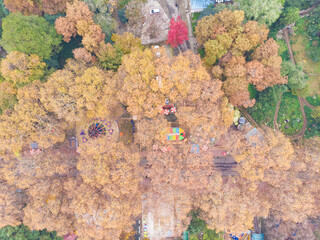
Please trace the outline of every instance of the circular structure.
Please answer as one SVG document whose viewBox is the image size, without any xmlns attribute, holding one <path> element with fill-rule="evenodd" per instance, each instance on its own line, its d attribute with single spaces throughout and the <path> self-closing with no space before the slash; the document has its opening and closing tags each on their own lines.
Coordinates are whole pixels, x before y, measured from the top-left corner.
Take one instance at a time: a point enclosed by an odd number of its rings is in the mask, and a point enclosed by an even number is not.
<svg viewBox="0 0 320 240">
<path fill-rule="evenodd" d="M 106 129 L 103 124 L 99 123 L 95 123 L 91 125 L 90 126 L 88 129 L 88 134 L 90 138 L 95 138 L 103 136 L 107 135 L 106 134 Z"/>
</svg>

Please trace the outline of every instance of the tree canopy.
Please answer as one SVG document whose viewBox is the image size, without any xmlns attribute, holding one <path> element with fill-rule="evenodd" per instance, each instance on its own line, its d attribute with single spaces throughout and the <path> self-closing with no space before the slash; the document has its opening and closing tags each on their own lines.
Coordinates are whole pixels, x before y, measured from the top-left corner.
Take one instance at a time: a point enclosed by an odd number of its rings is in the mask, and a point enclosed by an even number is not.
<svg viewBox="0 0 320 240">
<path fill-rule="evenodd" d="M 58 35 L 53 25 L 51 25 L 42 17 L 32 15 L 30 16 L 24 16 L 20 13 L 15 14 L 11 14 L 4 18 L 2 24 L 3 32 L 2 36 L 1 43 L 5 50 L 9 52 L 16 51 L 23 52 L 27 54 L 37 54 L 40 58 L 48 59 L 56 53 L 58 53 L 61 49 L 60 45 L 62 40 L 61 36 Z"/>
<path fill-rule="evenodd" d="M 245 12 L 245 15 L 248 20 L 254 20 L 259 22 L 260 23 L 266 24 L 270 26 L 273 23 L 278 19 L 282 11 L 283 5 L 283 3 L 279 0 L 271 0 L 267 1 L 261 0 L 237 0 L 236 2 L 240 4 L 239 8 Z"/>
</svg>

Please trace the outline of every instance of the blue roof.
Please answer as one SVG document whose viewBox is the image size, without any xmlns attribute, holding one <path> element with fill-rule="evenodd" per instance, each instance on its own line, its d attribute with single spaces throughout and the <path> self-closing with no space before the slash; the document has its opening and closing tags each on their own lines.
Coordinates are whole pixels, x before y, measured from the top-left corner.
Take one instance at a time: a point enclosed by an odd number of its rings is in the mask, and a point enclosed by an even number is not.
<svg viewBox="0 0 320 240">
<path fill-rule="evenodd" d="M 192 10 L 199 9 L 203 9 L 207 7 L 211 4 L 214 3 L 214 0 L 191 0 L 191 8 Z"/>
</svg>

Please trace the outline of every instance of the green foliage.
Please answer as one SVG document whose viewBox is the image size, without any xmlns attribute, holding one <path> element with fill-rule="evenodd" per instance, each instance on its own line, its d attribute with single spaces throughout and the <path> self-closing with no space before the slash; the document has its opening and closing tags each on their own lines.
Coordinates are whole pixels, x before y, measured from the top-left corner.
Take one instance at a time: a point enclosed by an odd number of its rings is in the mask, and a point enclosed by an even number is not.
<svg viewBox="0 0 320 240">
<path fill-rule="evenodd" d="M 293 0 L 286 0 L 284 6 L 285 8 L 290 7 L 296 7 L 300 10 L 306 9 L 307 8 L 311 6 L 317 2 L 319 0 L 301 0 L 297 1 Z"/>
<path fill-rule="evenodd" d="M 61 240 L 64 238 L 57 236 L 57 232 L 48 232 L 46 229 L 38 231 L 32 231 L 26 226 L 22 224 L 21 225 L 13 227 L 14 226 L 9 226 L 9 225 L 1 229 L 0 230 L 0 239 L 3 240 Z"/>
<path fill-rule="evenodd" d="M 320 121 L 312 117 L 313 112 L 315 111 L 306 106 L 304 106 L 305 111 L 307 119 L 307 128 L 304 137 L 307 138 L 313 137 L 316 136 L 320 136 Z"/>
<path fill-rule="evenodd" d="M 213 230 L 206 228 L 203 234 L 203 238 L 201 239 L 206 240 L 223 240 L 223 238 L 219 236 L 222 234 L 217 233 Z"/>
<path fill-rule="evenodd" d="M 270 25 L 276 21 L 279 17 L 281 13 L 282 9 L 282 3 L 278 0 L 267 0 L 269 1 L 261 0 L 237 0 L 237 1 L 240 5 L 240 10 L 244 10 L 247 20 L 254 20 L 264 24 Z"/>
<path fill-rule="evenodd" d="M 266 88 L 266 89 L 261 92 L 258 92 L 255 105 L 251 108 L 247 108 L 247 110 L 251 115 L 258 123 L 263 125 L 266 124 L 271 127 L 273 127 L 273 119 L 275 112 L 276 106 L 280 98 L 283 94 L 288 88 L 284 85 L 274 85 L 276 86 Z"/>
<path fill-rule="evenodd" d="M 307 15 L 307 27 L 306 29 L 309 36 L 311 36 L 312 39 L 319 39 L 320 29 L 320 6 L 318 6 L 311 12 L 310 13 L 308 17 Z"/>
<path fill-rule="evenodd" d="M 288 25 L 297 21 L 301 18 L 299 14 L 299 9 L 295 7 L 288 7 L 290 8 L 286 8 L 282 13 L 280 19 L 280 24 L 284 26 Z"/>
<path fill-rule="evenodd" d="M 250 99 L 256 98 L 258 92 L 253 84 L 249 84 L 248 86 L 248 90 L 250 94 Z"/>
<path fill-rule="evenodd" d="M 115 29 L 117 25 L 116 21 L 112 18 L 110 14 L 103 13 L 93 14 L 93 19 L 95 23 L 101 26 L 103 33 L 105 33 L 105 41 L 107 42 L 111 42 L 111 37 L 114 32 L 115 34 Z"/>
<path fill-rule="evenodd" d="M 198 211 L 193 211 L 195 212 L 191 212 L 192 219 L 189 225 L 187 230 L 190 235 L 189 234 L 189 239 L 192 240 L 196 240 L 200 239 L 205 240 L 223 240 L 220 236 L 221 234 L 215 232 L 214 230 L 208 229 L 206 224 L 204 220 L 203 220 L 198 217 L 199 213 Z M 198 238 L 199 235 L 200 237 L 200 233 L 203 233 L 202 238 Z"/>
<path fill-rule="evenodd" d="M 9 52 L 14 51 L 18 51 L 23 52 L 29 54 L 36 54 L 41 57 L 45 59 L 49 59 L 53 55 L 61 50 L 60 45 L 62 41 L 62 36 L 57 34 L 55 27 L 51 25 L 42 17 L 32 15 L 30 16 L 25 16 L 19 13 L 20 14 L 11 14 L 4 18 L 2 25 L 3 29 L 3 33 L 1 43 L 5 49 Z"/>
<path fill-rule="evenodd" d="M 205 221 L 204 221 L 198 217 L 199 213 L 196 211 L 191 213 L 192 218 L 187 230 L 189 234 L 197 234 L 204 231 L 206 227 L 206 225 Z"/>
<path fill-rule="evenodd" d="M 278 116 L 278 124 L 280 124 L 279 128 L 284 134 L 289 135 L 293 135 L 299 132 L 303 125 L 303 119 L 301 110 L 299 102 L 297 96 L 292 95 L 290 92 L 285 92 L 287 93 L 284 93 L 281 101 L 280 108 Z M 289 119 L 289 122 L 284 122 Z"/>
<path fill-rule="evenodd" d="M 126 15 L 125 11 L 126 13 L 126 8 L 121 8 L 123 9 L 119 9 L 118 13 L 119 19 L 122 23 L 127 23 L 128 21 L 128 17 L 127 19 Z"/>
<path fill-rule="evenodd" d="M 18 101 L 15 95 L 9 94 L 4 92 L 0 90 L 0 114 L 1 114 L 7 109 L 13 109 L 15 104 L 19 102 Z"/>
<path fill-rule="evenodd" d="M 310 97 L 306 97 L 306 99 L 311 105 L 316 106 L 320 106 L 320 96 L 308 96 Z"/>
<path fill-rule="evenodd" d="M 116 71 L 121 64 L 121 59 L 123 55 L 123 53 L 120 49 L 120 48 L 116 46 L 114 47 L 111 45 L 109 45 L 107 49 L 103 54 L 98 57 L 100 65 L 103 69 Z"/>
<path fill-rule="evenodd" d="M 205 49 L 203 48 L 199 48 L 198 50 L 198 54 L 199 53 L 201 58 L 204 58 L 205 56 Z"/>
<path fill-rule="evenodd" d="M 311 117 L 317 121 L 318 122 L 320 122 L 320 107 L 316 107 L 316 108 L 312 110 Z"/>
<path fill-rule="evenodd" d="M 44 14 L 44 16 L 43 16 L 50 24 L 54 25 L 57 18 L 58 19 L 59 17 L 63 17 L 66 15 L 64 14 L 60 13 L 55 15 Z"/>
<path fill-rule="evenodd" d="M 80 36 L 76 36 L 75 38 L 71 38 L 71 41 L 67 43 L 65 42 L 63 42 L 62 47 L 62 51 L 59 53 L 58 58 L 59 68 L 62 68 L 65 64 L 67 59 L 69 58 L 73 58 L 73 54 L 72 51 L 77 48 L 79 48 L 83 45 L 81 45 L 82 37 Z M 49 65 L 53 68 L 56 64 L 56 62 L 49 62 L 53 65 Z M 52 58 L 51 61 L 54 61 L 54 58 Z"/>
<path fill-rule="evenodd" d="M 279 46 L 279 51 L 278 49 L 279 54 L 281 57 L 283 61 L 287 61 L 291 58 L 289 58 L 289 54 L 287 45 L 284 40 L 280 39 L 275 42 L 277 42 Z"/>
<path fill-rule="evenodd" d="M 308 76 L 303 70 L 302 66 L 298 64 L 296 65 L 294 64 L 290 61 L 284 61 L 286 62 L 282 62 L 281 74 L 284 76 L 288 76 L 288 86 L 292 89 L 303 89 L 307 84 L 309 80 Z"/>
<path fill-rule="evenodd" d="M 122 9 L 132 0 L 118 0 L 118 9 Z"/>
<path fill-rule="evenodd" d="M 315 45 L 310 44 L 310 41 L 306 46 L 306 51 L 307 55 L 313 62 L 317 62 L 320 61 L 320 47 Z"/>
</svg>

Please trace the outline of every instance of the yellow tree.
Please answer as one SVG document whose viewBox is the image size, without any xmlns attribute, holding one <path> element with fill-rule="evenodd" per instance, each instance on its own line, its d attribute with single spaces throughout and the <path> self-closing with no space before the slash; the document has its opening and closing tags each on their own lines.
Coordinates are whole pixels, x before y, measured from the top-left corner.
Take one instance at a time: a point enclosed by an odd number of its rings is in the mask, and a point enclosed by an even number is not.
<svg viewBox="0 0 320 240">
<path fill-rule="evenodd" d="M 116 83 L 111 72 L 107 72 L 96 67 L 86 67 L 83 63 L 77 62 L 73 60 L 69 60 L 66 66 L 63 70 L 59 70 L 50 76 L 41 91 L 41 100 L 47 109 L 57 114 L 60 119 L 63 118 L 70 122 L 79 121 L 89 117 L 104 117 L 108 115 L 109 111 L 116 102 L 115 97 Z"/>
<path fill-rule="evenodd" d="M 59 235 L 63 235 L 67 233 L 72 231 L 72 224 L 75 219 L 75 214 L 66 214 L 62 212 L 65 201 L 69 201 L 65 197 L 63 185 L 64 179 L 62 178 L 60 179 L 44 179 L 39 181 L 34 185 L 27 189 L 28 199 L 29 197 L 29 202 L 23 210 L 24 214 L 23 222 L 27 225 L 32 229 L 36 229 L 38 230 L 46 228 L 50 231 L 57 231 Z"/>
<path fill-rule="evenodd" d="M 9 53 L 5 59 L 1 61 L 1 72 L 2 76 L 7 80 L 5 81 L 11 81 L 16 87 L 20 87 L 25 85 L 33 81 L 42 79 L 45 73 L 46 63 L 42 62 L 39 56 L 32 54 L 29 57 L 27 54 L 20 52 L 14 51 Z"/>
<path fill-rule="evenodd" d="M 143 48 L 141 44 L 141 39 L 137 38 L 135 38 L 133 34 L 129 32 L 125 32 L 123 35 L 113 34 L 111 38 L 111 40 L 115 42 L 115 47 L 119 47 L 123 53 L 123 54 L 127 54 L 131 53 L 133 49 L 138 48 L 142 49 Z"/>
<path fill-rule="evenodd" d="M 158 108 L 162 105 L 166 97 L 150 89 L 151 82 L 156 81 L 155 77 L 155 69 L 156 67 L 154 61 L 155 56 L 153 54 L 151 50 L 147 49 L 143 51 L 141 49 L 137 49 L 130 54 L 123 56 L 122 60 L 122 64 L 118 70 L 116 77 L 120 85 L 122 86 L 118 94 L 118 96 L 121 102 L 128 106 L 127 110 L 133 115 L 138 115 L 142 116 L 153 117 L 157 115 L 159 110 Z"/>
<path fill-rule="evenodd" d="M 1 132 L 0 137 L 2 142 L 1 147 L 2 150 L 7 149 L 14 152 L 19 152 L 25 144 L 35 141 L 43 148 L 48 148 L 56 143 L 64 140 L 66 124 L 58 120 L 56 116 L 48 112 L 40 102 L 40 97 L 39 92 L 42 85 L 39 81 L 34 81 L 33 83 L 18 90 L 18 96 L 19 103 L 15 106 L 13 111 L 0 117 L 0 126 Z"/>
<path fill-rule="evenodd" d="M 0 204 L 1 208 L 0 215 L 0 228 L 1 228 L 7 225 L 15 226 L 20 224 L 23 217 L 22 206 L 27 202 L 25 193 L 20 191 L 21 192 L 17 192 L 15 187 L 12 185 L 7 184 L 5 181 L 2 181 L 0 187 Z"/>
</svg>

